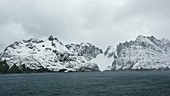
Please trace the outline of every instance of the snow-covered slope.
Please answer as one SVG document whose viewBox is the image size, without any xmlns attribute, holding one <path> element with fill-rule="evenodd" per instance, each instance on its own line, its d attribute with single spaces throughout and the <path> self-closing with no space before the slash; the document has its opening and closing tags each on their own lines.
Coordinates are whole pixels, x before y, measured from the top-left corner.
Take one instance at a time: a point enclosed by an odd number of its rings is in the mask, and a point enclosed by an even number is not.
<svg viewBox="0 0 170 96">
<path fill-rule="evenodd" d="M 47 69 L 51 71 L 58 71 L 62 70 L 67 71 L 97 71 L 99 70 L 97 64 L 87 61 L 84 57 L 84 55 L 81 55 L 73 54 L 77 52 L 72 52 L 74 51 L 69 49 L 56 38 L 55 38 L 52 36 L 49 37 L 49 38 L 45 40 L 41 40 L 34 38 L 32 38 L 28 40 L 24 40 L 17 42 L 15 42 L 7 47 L 6 48 L 2 53 L 1 57 L 1 61 L 6 61 L 10 69 L 14 64 L 20 68 L 21 68 L 22 65 L 27 66 L 25 67 L 35 70 L 39 70 L 37 69 L 43 68 Z"/>
<path fill-rule="evenodd" d="M 160 70 L 169 69 L 170 67 L 170 41 L 166 39 L 159 40 L 152 36 L 150 37 L 148 37 L 140 35 L 140 36 L 137 37 L 135 41 L 126 42 L 124 43 L 120 43 L 117 47 L 117 57 L 115 57 L 115 59 L 112 65 L 112 70 Z"/>
</svg>

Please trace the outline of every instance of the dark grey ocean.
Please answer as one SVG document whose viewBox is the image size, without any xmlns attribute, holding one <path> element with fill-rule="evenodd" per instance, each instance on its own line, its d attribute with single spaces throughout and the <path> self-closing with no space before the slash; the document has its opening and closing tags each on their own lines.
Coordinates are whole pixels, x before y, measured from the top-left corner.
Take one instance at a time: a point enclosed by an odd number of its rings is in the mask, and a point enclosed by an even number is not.
<svg viewBox="0 0 170 96">
<path fill-rule="evenodd" d="M 170 96 L 170 71 L 150 71 L 136 72 L 126 71 L 124 72 L 89 72 L 57 73 L 41 73 L 19 74 L 0 74 L 0 96 Z"/>
</svg>

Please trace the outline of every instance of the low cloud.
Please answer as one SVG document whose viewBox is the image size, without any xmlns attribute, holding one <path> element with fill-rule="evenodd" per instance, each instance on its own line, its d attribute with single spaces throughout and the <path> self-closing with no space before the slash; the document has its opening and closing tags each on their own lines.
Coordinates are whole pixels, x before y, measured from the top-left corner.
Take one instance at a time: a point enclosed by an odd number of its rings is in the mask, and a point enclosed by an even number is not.
<svg viewBox="0 0 170 96">
<path fill-rule="evenodd" d="M 153 35 L 160 38 L 166 37 L 164 38 L 170 39 L 169 27 L 170 23 L 169 15 L 170 16 L 169 10 L 170 6 L 169 7 L 170 1 L 168 0 L 47 0 L 1 0 L 0 3 L 0 50 L 4 49 L 4 47 L 13 42 L 17 40 L 20 40 L 31 37 L 36 37 L 40 38 L 43 37 L 47 37 L 52 34 L 58 38 L 65 43 L 76 42 L 76 43 L 85 42 L 89 42 L 98 46 L 104 49 L 110 45 L 114 46 L 120 42 L 123 42 L 127 40 L 135 39 L 139 35 Z"/>
<path fill-rule="evenodd" d="M 11 22 L 11 23 L 3 25 L 0 27 L 0 32 L 1 32 L 0 36 L 0 40 L 1 40 L 0 44 L 1 48 L 0 46 L 1 49 L 0 50 L 2 50 L 8 45 L 16 41 L 24 39 L 29 37 L 29 34 L 28 36 L 25 30 L 24 30 L 21 23 L 15 23 Z"/>
</svg>

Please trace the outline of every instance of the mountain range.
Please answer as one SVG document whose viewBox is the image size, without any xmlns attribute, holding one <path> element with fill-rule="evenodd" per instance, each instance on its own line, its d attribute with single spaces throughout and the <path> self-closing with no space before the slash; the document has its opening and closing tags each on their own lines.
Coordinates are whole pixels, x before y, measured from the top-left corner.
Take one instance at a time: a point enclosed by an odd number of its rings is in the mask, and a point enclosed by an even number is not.
<svg viewBox="0 0 170 96">
<path fill-rule="evenodd" d="M 56 38 L 51 35 L 50 37 L 44 40 L 39 39 L 35 38 L 31 38 L 27 40 L 16 41 L 5 48 L 3 52 L 0 55 L 0 72 L 3 73 L 29 72 L 77 72 L 98 71 L 102 71 L 106 70 L 110 71 L 125 70 L 170 70 L 170 41 L 166 39 L 158 39 L 153 36 L 145 36 L 139 35 L 136 40 L 122 43 L 120 43 L 116 46 L 116 51 L 111 45 L 104 51 L 100 48 L 94 45 L 89 43 L 71 44 L 64 44 Z"/>
</svg>

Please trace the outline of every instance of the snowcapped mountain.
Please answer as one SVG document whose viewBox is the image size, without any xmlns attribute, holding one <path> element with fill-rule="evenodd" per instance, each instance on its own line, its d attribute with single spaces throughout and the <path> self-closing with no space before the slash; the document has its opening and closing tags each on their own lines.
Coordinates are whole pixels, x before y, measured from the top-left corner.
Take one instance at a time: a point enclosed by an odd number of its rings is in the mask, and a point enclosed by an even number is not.
<svg viewBox="0 0 170 96">
<path fill-rule="evenodd" d="M 0 55 L 0 73 L 11 72 L 17 72 L 48 71 L 66 72 L 73 71 L 99 71 L 99 68 L 101 71 L 108 70 L 170 70 L 170 41 L 166 39 L 162 39 L 160 40 L 151 35 L 150 37 L 139 35 L 136 40 L 118 44 L 115 52 L 114 48 L 110 45 L 104 52 L 99 48 L 89 43 L 73 44 L 69 44 L 65 45 L 56 38 L 52 36 L 45 40 L 35 39 L 37 38 L 31 38 L 27 40 L 18 41 L 6 47 L 4 51 Z"/>
<path fill-rule="evenodd" d="M 115 59 L 112 65 L 112 70 L 162 70 L 169 69 L 170 67 L 170 41 L 166 39 L 162 39 L 162 40 L 157 39 L 153 36 L 149 37 L 140 35 L 140 36 L 137 37 L 135 41 L 126 42 L 124 43 L 120 43 L 117 47 L 117 57 L 116 55 L 114 59 Z"/>
<path fill-rule="evenodd" d="M 52 37 L 54 36 L 50 36 L 49 38 L 45 40 L 41 40 L 34 38 L 32 38 L 28 40 L 24 40 L 16 42 L 15 42 L 7 47 L 1 55 L 1 61 L 5 61 L 9 67 L 9 69 L 17 66 L 20 70 L 23 70 L 23 66 L 28 69 L 31 70 L 36 70 L 45 69 L 49 71 L 98 71 L 99 69 L 97 65 L 97 64 L 89 62 L 90 58 L 91 59 L 102 52 L 102 50 L 89 43 L 85 44 L 80 44 L 78 48 L 77 46 L 79 45 L 73 46 L 65 45 L 58 40 L 59 39 Z"/>
</svg>

